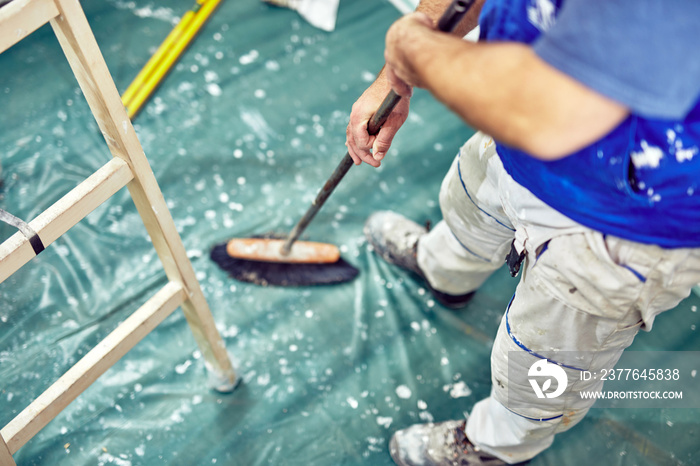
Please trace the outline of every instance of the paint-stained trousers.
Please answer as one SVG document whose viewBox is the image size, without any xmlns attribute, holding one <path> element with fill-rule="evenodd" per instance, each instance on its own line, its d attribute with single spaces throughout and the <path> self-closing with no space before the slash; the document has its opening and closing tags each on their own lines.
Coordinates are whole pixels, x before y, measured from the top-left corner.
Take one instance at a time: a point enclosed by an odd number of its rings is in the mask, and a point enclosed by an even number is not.
<svg viewBox="0 0 700 466">
<path fill-rule="evenodd" d="M 477 289 L 491 273 L 502 266 L 512 244 L 518 252 L 526 253 L 519 285 L 503 317 L 494 342 L 491 358 L 493 388 L 490 396 L 475 405 L 468 419 L 467 435 L 474 444 L 509 463 L 527 460 L 550 446 L 556 433 L 569 429 L 584 417 L 594 400 L 582 400 L 579 391 L 601 390 L 602 381 L 581 381 L 578 372 L 612 368 L 641 327 L 649 331 L 656 315 L 677 305 L 700 280 L 700 249 L 664 249 L 604 235 L 578 224 L 549 207 L 516 182 L 505 172 L 490 137 L 478 132 L 462 147 L 441 187 L 440 198 L 443 220 L 418 243 L 418 263 L 433 287 L 446 293 L 461 294 Z M 569 380 L 577 380 L 556 398 L 537 399 L 528 378 L 529 367 L 543 357 L 563 365 Z M 571 360 L 556 361 L 552 353 L 558 353 Z M 509 374 L 509 354 L 512 362 Z"/>
</svg>

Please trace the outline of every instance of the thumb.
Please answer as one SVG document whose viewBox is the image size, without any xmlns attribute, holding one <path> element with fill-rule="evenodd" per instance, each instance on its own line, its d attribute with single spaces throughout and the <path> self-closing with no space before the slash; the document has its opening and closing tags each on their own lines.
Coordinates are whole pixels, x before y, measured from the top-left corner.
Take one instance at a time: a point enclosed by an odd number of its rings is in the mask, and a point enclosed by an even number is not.
<svg viewBox="0 0 700 466">
<path fill-rule="evenodd" d="M 377 135 L 373 145 L 373 158 L 378 161 L 381 161 L 383 159 L 390 148 L 394 137 L 398 129 L 394 127 L 389 126 L 387 127 L 383 127 L 381 131 Z"/>
</svg>

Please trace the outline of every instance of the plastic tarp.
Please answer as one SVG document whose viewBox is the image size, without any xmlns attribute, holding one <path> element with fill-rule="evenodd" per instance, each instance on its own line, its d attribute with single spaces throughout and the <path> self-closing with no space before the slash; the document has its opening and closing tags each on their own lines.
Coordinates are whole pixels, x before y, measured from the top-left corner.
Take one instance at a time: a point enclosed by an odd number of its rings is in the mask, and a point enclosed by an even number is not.
<svg viewBox="0 0 700 466">
<path fill-rule="evenodd" d="M 411 115 L 381 169 L 354 167 L 305 234 L 310 239 L 338 244 L 345 258 L 361 269 L 355 282 L 333 287 L 267 288 L 234 282 L 208 258 L 209 248 L 227 238 L 288 229 L 297 221 L 344 153 L 345 128 L 351 106 L 383 64 L 383 34 L 400 13 L 387 2 L 360 0 L 340 3 L 336 31 L 327 34 L 306 24 L 292 11 L 249 0 L 224 1 L 134 123 L 243 383 L 227 396 L 209 389 L 203 362 L 181 311 L 172 314 L 13 457 L 21 465 L 208 465 L 376 465 L 391 464 L 387 446 L 393 431 L 413 423 L 458 418 L 490 391 L 489 352 L 500 319 L 517 283 L 502 269 L 481 288 L 467 309 L 456 312 L 442 308 L 416 279 L 376 258 L 362 237 L 363 220 L 375 209 L 394 209 L 420 221 L 440 219 L 437 195 L 441 179 L 461 143 L 473 132 L 422 91 L 414 95 Z M 0 286 L 0 424 L 5 424 L 167 281 L 128 193 L 122 190 Z M 0 207 L 29 221 L 107 161 L 110 155 L 52 32 L 47 25 L 0 56 L 0 158 L 3 168 Z M 553 447 L 532 461 L 531 465 L 650 464 L 697 464 L 699 455 L 697 410 L 643 409 L 594 409 L 580 425 L 558 437 Z M 120 93 L 124 90 L 176 22 L 191 6 L 189 1 L 104 0 L 83 3 L 85 10 Z M 657 320 L 653 333 L 639 335 L 633 350 L 700 350 L 696 329 L 700 299 L 694 295 Z M 0 240 L 15 232 L 2 223 Z"/>
</svg>

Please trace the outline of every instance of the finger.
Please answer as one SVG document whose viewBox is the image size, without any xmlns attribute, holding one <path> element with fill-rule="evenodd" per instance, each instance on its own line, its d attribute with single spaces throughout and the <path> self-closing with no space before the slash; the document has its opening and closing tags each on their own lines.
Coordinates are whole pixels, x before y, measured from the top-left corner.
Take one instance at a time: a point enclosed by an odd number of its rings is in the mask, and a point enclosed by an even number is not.
<svg viewBox="0 0 700 466">
<path fill-rule="evenodd" d="M 408 117 L 410 102 L 410 98 L 402 98 L 396 106 L 376 137 L 373 146 L 373 156 L 375 160 L 381 160 L 386 156 L 397 133 Z"/>
<path fill-rule="evenodd" d="M 348 153 L 352 159 L 355 165 L 359 165 L 364 162 L 374 167 L 378 167 L 379 163 L 375 161 L 369 149 L 365 150 L 358 149 L 357 147 L 353 147 L 352 138 L 348 137 L 348 139 L 345 144 L 347 148 Z M 375 142 L 374 141 L 374 136 L 370 137 L 371 143 Z M 346 132 L 349 133 L 349 128 Z"/>
<path fill-rule="evenodd" d="M 353 146 L 360 150 L 368 150 L 371 146 L 370 136 L 367 131 L 367 125 L 372 113 L 369 113 L 356 102 L 352 109 L 350 119 L 348 126 L 348 138 Z"/>
<path fill-rule="evenodd" d="M 393 128 L 383 128 L 378 135 L 373 146 L 373 151 L 372 151 L 374 160 L 380 161 L 383 159 L 390 148 L 392 142 L 396 131 L 392 131 Z"/>
<path fill-rule="evenodd" d="M 387 78 L 392 88 L 397 95 L 404 97 L 411 97 L 413 93 L 412 87 L 400 78 L 393 67 L 387 66 L 385 69 Z"/>
<path fill-rule="evenodd" d="M 361 154 L 360 157 L 364 162 L 376 168 L 380 166 L 380 161 L 374 159 L 374 158 L 371 153 L 368 152 L 367 154 Z"/>
<path fill-rule="evenodd" d="M 393 139 L 394 134 L 392 132 L 393 128 L 385 124 L 385 125 L 378 134 L 373 145 L 372 152 L 374 160 L 380 161 L 384 158 L 390 147 Z"/>
<path fill-rule="evenodd" d="M 369 138 L 369 147 L 365 148 L 358 146 L 354 140 L 350 137 L 347 142 L 348 151 L 355 155 L 364 162 L 372 158 L 372 154 L 371 149 L 374 142 L 374 137 Z"/>
<path fill-rule="evenodd" d="M 345 145 L 348 149 L 348 153 L 351 157 L 356 165 L 358 165 L 362 163 L 361 155 L 362 151 L 358 149 L 350 124 L 346 129 L 346 141 Z"/>
<path fill-rule="evenodd" d="M 348 144 L 346 142 L 347 152 L 350 156 L 352 160 L 355 165 L 359 165 L 363 162 L 362 161 L 359 156 L 356 155 L 354 151 L 350 148 Z"/>
</svg>

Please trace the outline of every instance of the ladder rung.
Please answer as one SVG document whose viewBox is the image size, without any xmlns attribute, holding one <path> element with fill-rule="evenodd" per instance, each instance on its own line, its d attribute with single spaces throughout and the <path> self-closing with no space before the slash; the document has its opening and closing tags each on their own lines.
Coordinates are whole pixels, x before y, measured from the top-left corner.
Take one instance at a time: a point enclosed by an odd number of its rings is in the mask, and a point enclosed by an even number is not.
<svg viewBox="0 0 700 466">
<path fill-rule="evenodd" d="M 0 8 L 0 54 L 17 43 L 53 18 L 59 15 L 59 11 L 53 0 L 15 0 Z"/>
<path fill-rule="evenodd" d="M 127 184 L 133 177 L 131 170 L 126 162 L 118 158 L 115 157 L 34 219 L 29 224 L 38 235 L 45 247 L 53 242 L 86 216 Z M 17 232 L 0 245 L 0 284 L 35 256 L 34 251 L 26 237 L 22 233 Z"/>
<path fill-rule="evenodd" d="M 101 375 L 115 363 L 177 308 L 186 298 L 186 292 L 181 283 L 169 282 L 142 306 L 122 323 L 1 430 L 0 434 L 4 438 L 11 453 L 15 453 Z"/>
</svg>

